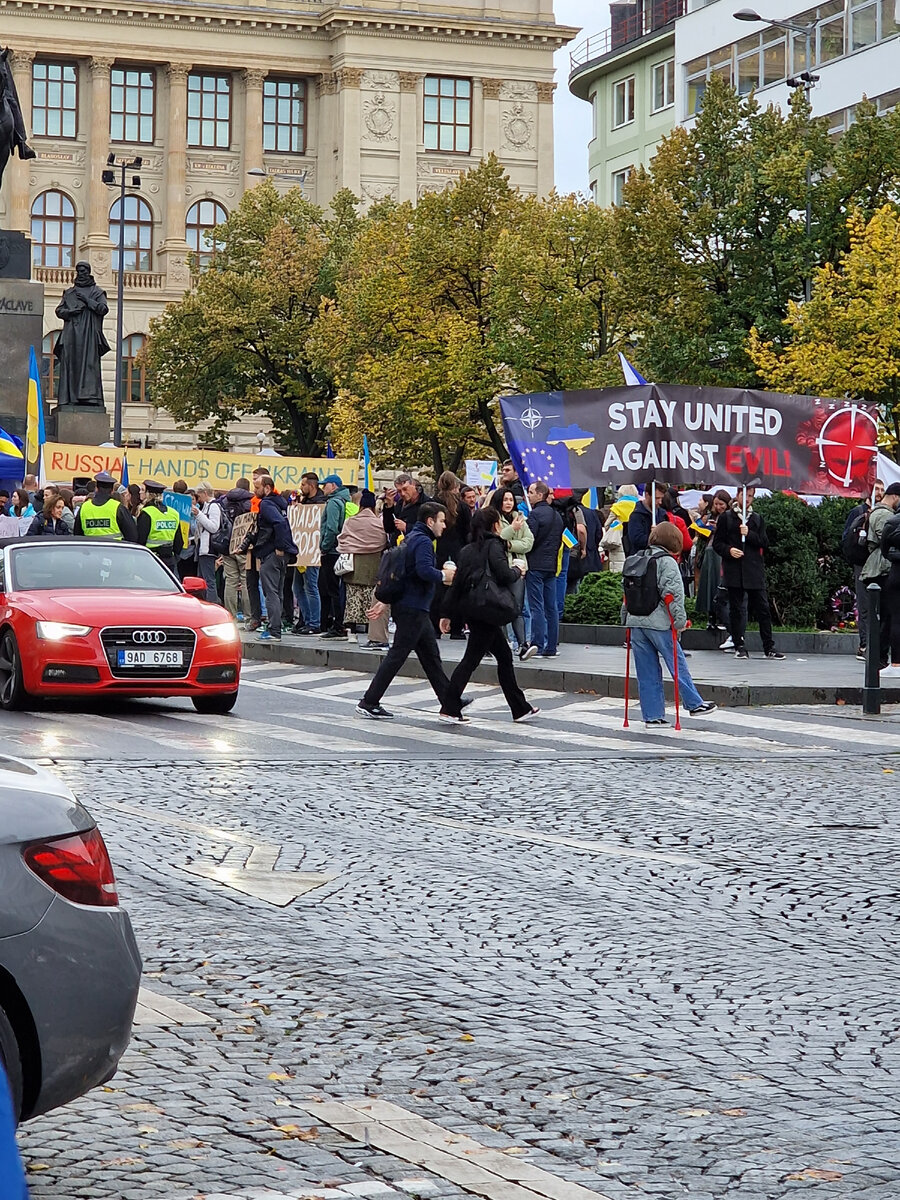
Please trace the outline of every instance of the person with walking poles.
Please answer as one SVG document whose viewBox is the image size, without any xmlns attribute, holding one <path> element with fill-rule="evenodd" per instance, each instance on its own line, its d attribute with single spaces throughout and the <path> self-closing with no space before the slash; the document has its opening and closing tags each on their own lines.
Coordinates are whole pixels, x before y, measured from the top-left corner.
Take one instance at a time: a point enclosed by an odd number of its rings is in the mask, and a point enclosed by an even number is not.
<svg viewBox="0 0 900 1200">
<path fill-rule="evenodd" d="M 500 513 L 491 504 L 476 512 L 472 520 L 472 540 L 460 553 L 456 575 L 445 599 L 442 627 L 448 628 L 454 615 L 464 619 L 469 625 L 469 637 L 463 658 L 454 670 L 441 708 L 440 719 L 451 722 L 467 722 L 468 718 L 463 715 L 461 701 L 464 688 L 487 652 L 496 659 L 498 679 L 514 721 L 524 722 L 538 715 L 539 710 L 529 703 L 516 680 L 512 652 L 505 634 L 505 626 L 516 613 L 518 605 L 511 589 L 521 577 L 521 568 L 508 563 L 505 545 L 500 535 Z"/>
<path fill-rule="evenodd" d="M 399 556 L 399 595 L 391 598 L 392 614 L 396 629 L 393 642 L 356 709 L 358 716 L 376 719 L 391 719 L 393 714 L 382 706 L 381 701 L 387 689 L 411 653 L 415 652 L 442 707 L 450 684 L 441 661 L 437 639 L 430 615 L 435 587 L 452 584 L 457 566 L 446 565 L 441 571 L 435 565 L 435 542 L 444 531 L 446 515 L 443 505 L 426 501 L 418 510 L 418 522 L 405 534 L 402 546 L 390 552 Z M 384 613 L 387 604 L 377 600 L 367 613 L 370 620 L 375 620 Z"/>
<path fill-rule="evenodd" d="M 688 624 L 684 601 L 684 587 L 678 560 L 683 548 L 682 533 L 673 523 L 663 522 L 651 527 L 648 548 L 631 556 L 626 561 L 623 576 L 624 597 L 623 615 L 629 652 L 633 655 L 642 717 L 647 728 L 666 727 L 670 724 L 665 715 L 665 701 L 661 663 L 665 662 L 670 675 L 677 680 L 682 702 L 692 717 L 706 715 L 717 709 L 713 702 L 705 702 L 695 686 L 677 636 Z"/>
</svg>

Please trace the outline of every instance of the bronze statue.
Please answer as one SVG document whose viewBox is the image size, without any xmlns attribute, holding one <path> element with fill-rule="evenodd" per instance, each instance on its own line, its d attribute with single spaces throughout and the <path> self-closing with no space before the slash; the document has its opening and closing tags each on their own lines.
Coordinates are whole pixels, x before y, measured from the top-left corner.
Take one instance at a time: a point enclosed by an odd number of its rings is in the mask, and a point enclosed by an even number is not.
<svg viewBox="0 0 900 1200">
<path fill-rule="evenodd" d="M 58 394 L 58 406 L 79 406 L 104 407 L 100 358 L 111 349 L 103 331 L 103 319 L 109 311 L 106 292 L 95 284 L 89 262 L 77 262 L 74 284 L 63 292 L 62 300 L 55 310 L 57 315 L 63 322 L 63 328 L 56 342 L 54 353 L 60 360 L 60 376 Z"/>
<path fill-rule="evenodd" d="M 27 144 L 27 134 L 20 104 L 12 72 L 8 60 L 9 48 L 0 51 L 0 183 L 12 152 L 17 151 L 20 159 L 34 159 L 37 153 Z"/>
</svg>

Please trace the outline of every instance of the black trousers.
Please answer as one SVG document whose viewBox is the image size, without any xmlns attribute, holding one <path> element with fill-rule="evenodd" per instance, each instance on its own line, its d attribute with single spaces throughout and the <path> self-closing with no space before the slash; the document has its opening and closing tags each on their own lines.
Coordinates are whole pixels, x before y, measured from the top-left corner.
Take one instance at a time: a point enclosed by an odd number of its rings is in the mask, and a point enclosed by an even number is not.
<svg viewBox="0 0 900 1200">
<path fill-rule="evenodd" d="M 774 649 L 774 642 L 769 602 L 766 589 L 745 589 L 741 587 L 728 587 L 730 622 L 730 632 L 736 650 L 743 647 L 747 620 L 748 607 L 752 609 L 758 622 L 764 654 Z"/>
<path fill-rule="evenodd" d="M 318 583 L 321 603 L 321 632 L 343 629 L 343 606 L 341 594 L 341 580 L 333 571 L 339 556 L 336 552 L 321 553 Z"/>
<path fill-rule="evenodd" d="M 880 603 L 880 662 L 882 666 L 892 663 L 900 663 L 900 564 L 892 564 L 890 573 L 865 583 L 876 582 L 881 586 Z"/>
<path fill-rule="evenodd" d="M 514 719 L 522 716 L 532 708 L 518 684 L 515 674 L 512 653 L 505 635 L 505 628 L 470 620 L 468 641 L 463 657 L 451 676 L 449 687 L 441 710 L 453 716 L 461 715 L 461 696 L 473 673 L 488 651 L 495 655 L 499 682 Z"/>
<path fill-rule="evenodd" d="M 450 684 L 443 667 L 433 626 L 428 611 L 394 606 L 392 612 L 396 630 L 393 642 L 363 697 L 364 702 L 373 705 L 379 703 L 401 667 L 412 653 L 416 654 L 436 695 L 443 706 Z"/>
</svg>

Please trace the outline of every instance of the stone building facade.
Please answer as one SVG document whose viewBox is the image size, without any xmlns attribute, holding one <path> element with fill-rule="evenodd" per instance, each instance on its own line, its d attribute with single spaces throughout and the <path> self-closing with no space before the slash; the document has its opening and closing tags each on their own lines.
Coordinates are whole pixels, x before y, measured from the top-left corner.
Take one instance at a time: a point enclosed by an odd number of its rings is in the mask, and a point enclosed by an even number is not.
<svg viewBox="0 0 900 1200">
<path fill-rule="evenodd" d="M 300 185 L 308 199 L 325 206 L 338 189 L 348 186 L 367 206 L 386 197 L 414 201 L 427 191 L 443 187 L 492 150 L 500 157 L 517 187 L 543 196 L 553 187 L 553 52 L 576 32 L 555 24 L 550 0 L 406 0 L 374 0 L 347 9 L 294 0 L 147 1 L 136 8 L 94 0 L 75 6 L 37 0 L 27 6 L 4 5 L 3 41 L 11 46 L 14 76 L 38 158 L 27 163 L 11 160 L 0 193 L 0 226 L 29 233 L 33 242 L 33 277 L 45 283 L 44 389 L 53 404 L 52 346 L 60 323 L 53 312 L 78 260 L 86 258 L 111 299 L 107 330 L 114 330 L 119 195 L 101 179 L 109 155 L 141 159 L 139 186 L 128 186 L 125 204 L 124 433 L 156 444 L 194 444 L 203 431 L 177 431 L 169 415 L 154 406 L 135 360 L 152 318 L 190 286 L 188 251 L 209 252 L 208 230 L 227 215 L 264 170 L 281 189 Z M 236 447 L 255 446 L 260 423 L 243 422 L 232 430 Z M 112 411 L 114 354 L 104 360 L 107 406 Z"/>
</svg>

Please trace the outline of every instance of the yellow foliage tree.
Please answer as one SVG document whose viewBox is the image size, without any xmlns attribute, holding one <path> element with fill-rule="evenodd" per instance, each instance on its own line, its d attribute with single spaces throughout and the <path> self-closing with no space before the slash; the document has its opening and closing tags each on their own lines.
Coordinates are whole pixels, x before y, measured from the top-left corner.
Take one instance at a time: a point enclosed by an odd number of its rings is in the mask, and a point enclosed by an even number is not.
<svg viewBox="0 0 900 1200">
<path fill-rule="evenodd" d="M 748 353 L 767 384 L 781 391 L 812 393 L 828 397 L 848 396 L 879 405 L 891 444 L 900 443 L 900 213 L 892 206 L 884 205 L 867 220 L 857 211 L 848 218 L 849 249 L 835 265 L 828 264 L 816 273 L 811 300 L 806 304 L 791 303 L 785 323 L 791 340 L 782 352 L 752 329 L 748 341 Z"/>
</svg>

